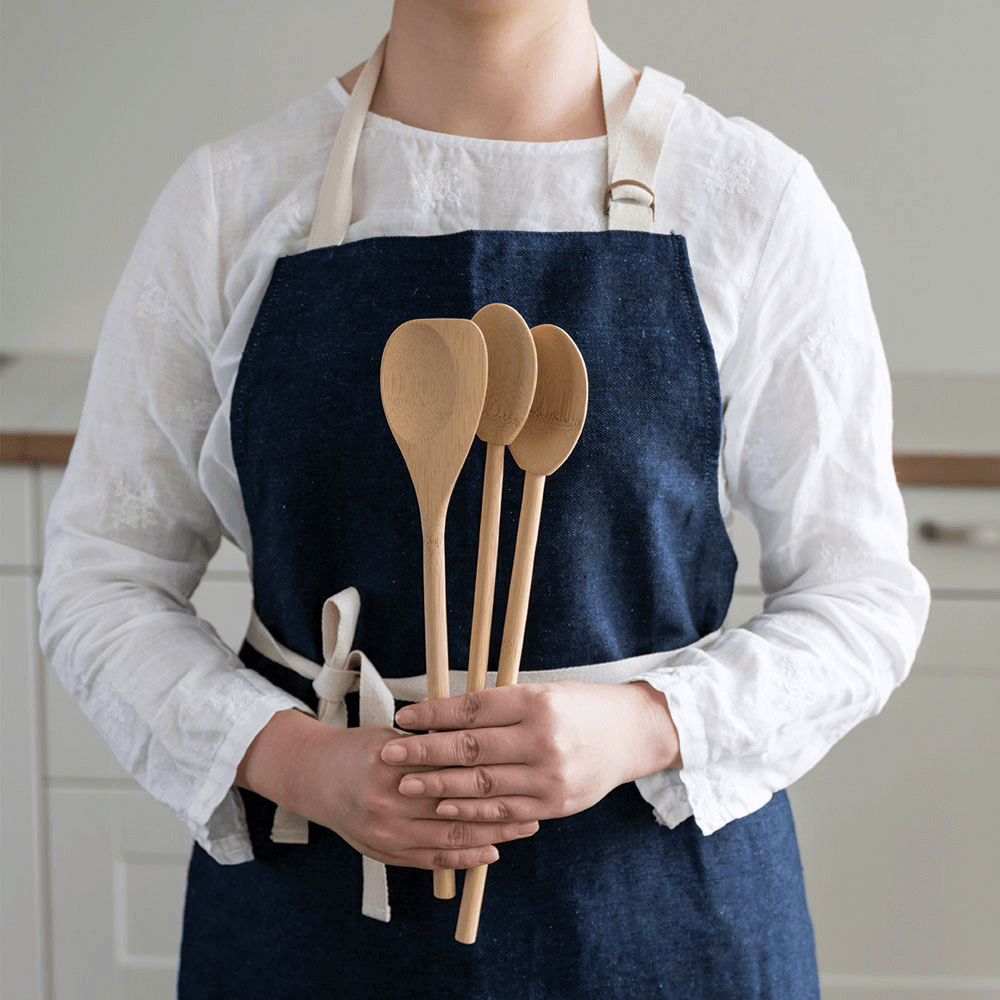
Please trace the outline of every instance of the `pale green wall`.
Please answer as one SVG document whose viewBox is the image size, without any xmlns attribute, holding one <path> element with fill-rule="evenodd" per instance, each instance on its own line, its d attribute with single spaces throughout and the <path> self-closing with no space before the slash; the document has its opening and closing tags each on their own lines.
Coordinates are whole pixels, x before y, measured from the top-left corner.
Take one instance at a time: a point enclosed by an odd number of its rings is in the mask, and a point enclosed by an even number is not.
<svg viewBox="0 0 1000 1000">
<path fill-rule="evenodd" d="M 997 0 L 757 0 L 591 0 L 595 22 L 609 44 L 634 64 L 653 64 L 686 80 L 690 90 L 728 114 L 749 116 L 810 157 L 852 229 L 866 263 L 891 365 L 896 372 L 1000 372 L 997 317 L 992 303 L 998 260 L 996 85 L 990 71 L 1000 15 Z M 149 206 L 173 169 L 196 146 L 264 117 L 364 58 L 388 22 L 390 0 L 342 3 L 331 0 L 175 0 L 168 4 L 141 0 L 7 0 L 3 17 L 3 345 L 6 350 L 84 351 L 93 349 L 106 303 Z"/>
</svg>

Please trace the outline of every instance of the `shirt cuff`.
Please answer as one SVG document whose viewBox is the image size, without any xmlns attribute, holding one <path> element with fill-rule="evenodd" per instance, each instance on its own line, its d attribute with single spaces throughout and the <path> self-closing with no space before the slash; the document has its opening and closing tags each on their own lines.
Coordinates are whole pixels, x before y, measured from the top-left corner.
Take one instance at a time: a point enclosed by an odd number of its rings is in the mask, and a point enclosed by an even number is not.
<svg viewBox="0 0 1000 1000">
<path fill-rule="evenodd" d="M 214 758 L 204 782 L 193 801 L 186 817 L 187 825 L 198 845 L 220 864 L 238 864 L 254 859 L 242 799 L 234 787 L 237 770 L 251 742 L 277 712 L 294 708 L 311 715 L 315 714 L 305 703 L 276 689 L 252 670 L 238 670 L 246 681 L 260 691 L 261 695 L 230 729 Z"/>
</svg>

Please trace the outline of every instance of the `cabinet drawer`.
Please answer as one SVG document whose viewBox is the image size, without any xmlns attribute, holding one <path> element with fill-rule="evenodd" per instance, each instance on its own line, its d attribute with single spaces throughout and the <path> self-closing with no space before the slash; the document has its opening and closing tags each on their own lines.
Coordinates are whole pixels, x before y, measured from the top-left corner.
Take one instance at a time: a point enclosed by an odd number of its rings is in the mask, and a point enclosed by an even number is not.
<svg viewBox="0 0 1000 1000">
<path fill-rule="evenodd" d="M 943 541 L 929 541 L 921 535 L 921 525 L 929 521 L 946 528 L 983 527 L 1000 533 L 1000 490 L 983 488 L 906 487 L 902 492 L 909 523 L 910 556 L 914 563 L 927 578 L 933 590 L 968 590 L 1000 593 L 1000 547 L 995 544 L 964 545 Z M 728 531 L 739 561 L 735 585 L 742 590 L 757 588 L 759 579 L 758 570 L 760 548 L 754 527 L 740 515 L 735 515 Z"/>
<path fill-rule="evenodd" d="M 909 522 L 911 558 L 928 580 L 933 590 L 972 590 L 1000 592 L 1000 546 L 978 546 L 928 541 L 920 535 L 921 524 L 929 521 L 947 527 L 987 527 L 1000 532 L 1000 489 L 908 487 L 903 491 Z"/>
</svg>

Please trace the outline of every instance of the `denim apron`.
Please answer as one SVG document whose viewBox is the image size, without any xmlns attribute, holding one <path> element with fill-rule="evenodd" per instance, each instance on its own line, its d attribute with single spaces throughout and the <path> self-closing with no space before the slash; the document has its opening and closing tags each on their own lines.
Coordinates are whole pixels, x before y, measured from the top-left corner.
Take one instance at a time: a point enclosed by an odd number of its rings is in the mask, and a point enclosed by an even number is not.
<svg viewBox="0 0 1000 1000">
<path fill-rule="evenodd" d="M 720 389 L 712 345 L 700 310 L 683 236 L 652 233 L 653 179 L 681 84 L 647 68 L 637 88 L 627 67 L 599 43 L 609 147 L 608 232 L 468 231 L 433 237 L 382 237 L 341 244 L 349 219 L 353 160 L 385 46 L 381 45 L 355 86 L 331 154 L 308 251 L 278 260 L 240 363 L 231 403 L 232 448 L 250 528 L 257 638 L 242 649 L 242 661 L 317 710 L 316 671 L 342 670 L 345 641 L 364 651 L 364 668 L 390 689 L 423 670 L 422 547 L 416 496 L 380 406 L 379 371 L 382 348 L 395 326 L 414 317 L 469 317 L 490 301 L 513 305 L 531 325 L 551 322 L 570 332 L 587 362 L 590 384 L 589 416 L 576 450 L 546 488 L 521 669 L 522 683 L 558 670 L 579 677 L 578 665 L 617 664 L 633 674 L 719 629 L 730 602 L 736 562 L 719 510 L 717 476 L 721 434 Z M 189 871 L 179 982 L 181 998 L 459 998 L 477 1000 L 669 997 L 710 1000 L 818 997 L 813 943 L 792 819 L 783 792 L 757 812 L 705 837 L 691 819 L 672 830 L 658 823 L 632 783 L 580 814 L 543 823 L 535 837 L 500 846 L 501 860 L 490 869 L 477 944 L 454 942 L 457 902 L 434 899 L 429 871 L 388 868 L 391 921 L 372 920 L 360 910 L 371 872 L 337 834 L 310 823 L 305 843 L 274 842 L 275 805 L 242 792 L 255 860 L 222 867 L 196 846 Z M 464 666 L 468 654 L 484 456 L 479 442 L 460 477 L 450 504 L 446 535 L 450 663 Z M 500 616 L 515 540 L 521 476 L 507 456 L 497 591 Z M 322 631 L 345 610 L 327 599 L 347 592 L 356 597 L 347 636 Z M 335 697 L 342 724 L 358 722 L 355 698 Z"/>
</svg>

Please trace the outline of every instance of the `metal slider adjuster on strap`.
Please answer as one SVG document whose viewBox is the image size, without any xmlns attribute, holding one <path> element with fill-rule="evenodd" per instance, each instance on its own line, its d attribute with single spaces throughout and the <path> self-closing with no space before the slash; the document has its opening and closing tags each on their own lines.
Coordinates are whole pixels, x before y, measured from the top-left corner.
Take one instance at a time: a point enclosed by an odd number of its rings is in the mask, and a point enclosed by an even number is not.
<svg viewBox="0 0 1000 1000">
<path fill-rule="evenodd" d="M 605 215 L 609 214 L 612 200 L 628 202 L 649 208 L 653 218 L 655 221 L 655 193 L 650 187 L 640 181 L 629 179 L 620 179 L 609 184 L 605 192 L 604 209 Z M 612 192 L 617 191 L 623 188 L 634 189 L 624 196 L 614 196 Z"/>
</svg>

